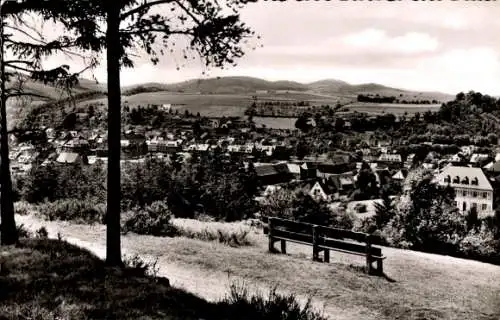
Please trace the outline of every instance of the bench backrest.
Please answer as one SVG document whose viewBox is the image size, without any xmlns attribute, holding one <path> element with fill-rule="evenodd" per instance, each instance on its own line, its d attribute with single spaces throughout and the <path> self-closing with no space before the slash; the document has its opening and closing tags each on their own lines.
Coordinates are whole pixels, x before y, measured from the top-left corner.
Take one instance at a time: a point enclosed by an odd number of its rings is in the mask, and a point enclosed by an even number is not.
<svg viewBox="0 0 500 320">
<path fill-rule="evenodd" d="M 269 228 L 272 228 L 272 235 L 274 236 L 313 245 L 314 241 L 314 237 L 316 237 L 316 244 L 323 247 L 327 247 L 351 252 L 362 253 L 367 253 L 367 246 L 369 251 L 370 255 L 377 256 L 382 256 L 381 248 L 371 246 L 372 238 L 369 234 L 342 229 L 322 226 L 285 219 L 270 217 L 265 217 L 261 220 L 268 223 L 264 228 L 264 233 L 269 234 Z"/>
</svg>

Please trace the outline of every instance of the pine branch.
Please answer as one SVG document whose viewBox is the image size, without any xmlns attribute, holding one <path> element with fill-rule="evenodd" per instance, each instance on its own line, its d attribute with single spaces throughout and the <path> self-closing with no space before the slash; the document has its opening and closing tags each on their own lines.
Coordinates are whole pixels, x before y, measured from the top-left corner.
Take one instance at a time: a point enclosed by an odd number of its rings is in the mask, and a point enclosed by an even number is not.
<svg viewBox="0 0 500 320">
<path fill-rule="evenodd" d="M 142 11 L 143 11 L 147 12 L 150 8 L 156 5 L 163 4 L 171 3 L 175 1 L 176 0 L 159 0 L 155 1 L 147 2 L 139 6 L 124 13 L 120 16 L 120 20 L 122 21 L 131 16 Z"/>
</svg>

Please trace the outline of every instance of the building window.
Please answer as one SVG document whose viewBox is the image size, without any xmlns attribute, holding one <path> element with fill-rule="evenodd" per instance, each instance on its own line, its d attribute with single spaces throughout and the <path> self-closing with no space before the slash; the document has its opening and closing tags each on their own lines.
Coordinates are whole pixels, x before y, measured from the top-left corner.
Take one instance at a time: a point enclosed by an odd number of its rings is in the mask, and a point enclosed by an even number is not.
<svg viewBox="0 0 500 320">
<path fill-rule="evenodd" d="M 477 210 L 477 203 L 472 203 L 472 208 L 476 208 Z"/>
<path fill-rule="evenodd" d="M 483 198 L 487 198 L 488 193 L 487 192 L 483 192 Z"/>
<path fill-rule="evenodd" d="M 462 194 L 464 197 L 467 196 L 467 192 L 468 191 L 464 190 L 463 189 Z"/>
<path fill-rule="evenodd" d="M 467 210 L 467 206 L 465 201 L 464 200 L 462 207 L 462 211 L 465 212 Z"/>
<path fill-rule="evenodd" d="M 477 197 L 478 195 L 478 194 L 475 190 L 473 193 L 473 197 Z"/>
<path fill-rule="evenodd" d="M 482 211 L 486 211 L 488 207 L 488 205 L 486 204 L 482 204 L 481 209 Z"/>
<path fill-rule="evenodd" d="M 452 202 L 454 203 L 454 206 L 458 206 L 458 202 L 456 201 Z"/>
</svg>

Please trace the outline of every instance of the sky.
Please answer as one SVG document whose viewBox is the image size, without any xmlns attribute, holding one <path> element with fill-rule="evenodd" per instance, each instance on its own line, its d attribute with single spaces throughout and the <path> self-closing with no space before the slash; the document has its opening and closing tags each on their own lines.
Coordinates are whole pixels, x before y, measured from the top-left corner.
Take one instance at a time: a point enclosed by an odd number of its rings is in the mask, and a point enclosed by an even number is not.
<svg viewBox="0 0 500 320">
<path fill-rule="evenodd" d="M 224 69 L 204 69 L 201 63 L 193 61 L 177 70 L 178 61 L 182 60 L 181 54 L 165 55 L 155 67 L 145 58 L 136 59 L 136 68 L 122 70 L 122 86 L 148 82 L 172 83 L 195 78 L 222 76 L 249 76 L 272 80 L 291 80 L 305 83 L 325 79 L 336 79 L 355 84 L 364 83 L 376 83 L 406 89 L 452 93 L 473 90 L 493 95 L 500 95 L 500 15 L 500 1 L 409 1 L 333 1 L 262 1 L 250 4 L 241 11 L 241 17 L 262 39 L 252 39 L 252 45 L 259 46 L 254 50 L 248 48 L 246 55 L 238 61 L 238 66 Z M 99 81 L 106 82 L 106 72 L 103 66 L 93 71 Z M 47 63 L 61 63 L 61 56 Z"/>
</svg>

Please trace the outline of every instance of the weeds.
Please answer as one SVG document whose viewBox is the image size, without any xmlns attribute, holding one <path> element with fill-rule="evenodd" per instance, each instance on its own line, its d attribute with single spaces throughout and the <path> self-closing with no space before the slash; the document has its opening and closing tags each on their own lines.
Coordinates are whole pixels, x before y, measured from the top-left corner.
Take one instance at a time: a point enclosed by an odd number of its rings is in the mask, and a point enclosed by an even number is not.
<svg viewBox="0 0 500 320">
<path fill-rule="evenodd" d="M 35 234 L 35 237 L 41 239 L 47 239 L 48 237 L 48 233 L 45 227 L 42 227 L 38 229 Z"/>
<path fill-rule="evenodd" d="M 159 273 L 158 258 L 155 258 L 155 260 L 149 262 L 142 259 L 139 255 L 135 254 L 136 255 L 128 256 L 124 255 L 122 259 L 129 272 L 131 272 L 137 276 L 149 276 L 157 279 Z"/>
<path fill-rule="evenodd" d="M 234 247 L 247 246 L 253 243 L 248 239 L 249 231 L 245 230 L 240 230 L 236 231 L 217 229 L 216 230 L 212 229 L 206 228 L 200 231 L 196 230 L 189 230 L 188 228 L 176 226 L 179 234 L 180 235 L 188 238 L 201 240 L 204 241 L 217 241 L 220 243 Z"/>
<path fill-rule="evenodd" d="M 237 319 L 260 319 L 265 320 L 269 319 L 294 320 L 298 319 L 305 320 L 326 320 L 327 318 L 321 313 L 313 309 L 311 298 L 302 306 L 295 294 L 281 294 L 277 292 L 277 286 L 271 288 L 267 297 L 260 293 L 250 294 L 248 288 L 245 284 L 231 283 L 229 295 L 223 300 L 219 304 L 227 307 L 227 313 L 240 315 Z"/>
<path fill-rule="evenodd" d="M 17 226 L 17 230 L 19 238 L 32 238 L 33 236 L 32 232 L 27 228 L 23 225 L 25 224 L 21 224 Z"/>
</svg>

